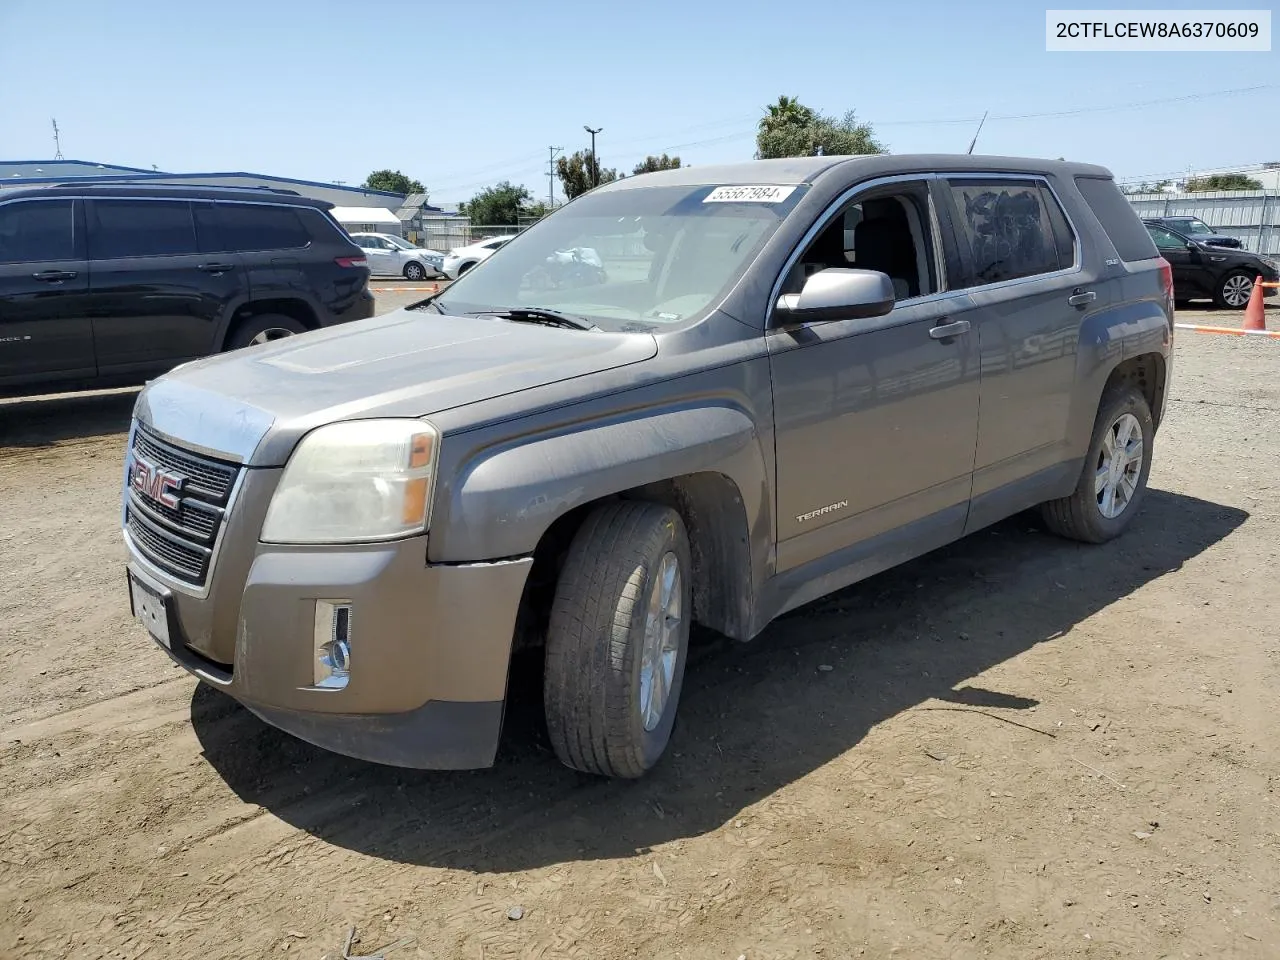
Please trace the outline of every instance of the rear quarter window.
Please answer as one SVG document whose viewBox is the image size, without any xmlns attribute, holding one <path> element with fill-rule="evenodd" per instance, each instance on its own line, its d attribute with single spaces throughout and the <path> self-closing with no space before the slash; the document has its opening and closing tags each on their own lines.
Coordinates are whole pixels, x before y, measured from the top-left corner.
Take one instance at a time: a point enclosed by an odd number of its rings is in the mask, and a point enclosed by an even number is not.
<svg viewBox="0 0 1280 960">
<path fill-rule="evenodd" d="M 218 208 L 218 222 L 221 245 L 225 251 L 250 251 L 295 249 L 306 247 L 311 241 L 310 235 L 293 208 L 286 207 L 246 204 L 219 203 Z"/>
<path fill-rule="evenodd" d="M 1156 257 L 1158 253 L 1150 235 L 1136 212 L 1125 198 L 1113 180 L 1099 177 L 1076 177 L 1075 182 L 1082 195 L 1106 232 L 1121 259 L 1127 262 L 1140 261 Z"/>
</svg>

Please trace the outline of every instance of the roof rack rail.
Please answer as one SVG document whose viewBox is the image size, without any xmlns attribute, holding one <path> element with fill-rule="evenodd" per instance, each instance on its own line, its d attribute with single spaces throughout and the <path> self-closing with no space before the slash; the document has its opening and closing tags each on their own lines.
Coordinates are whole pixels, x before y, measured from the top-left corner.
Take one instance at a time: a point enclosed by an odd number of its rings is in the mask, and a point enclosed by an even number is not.
<svg viewBox="0 0 1280 960">
<path fill-rule="evenodd" d="M 126 188 L 142 186 L 151 188 L 158 187 L 184 188 L 189 189 L 236 192 L 262 191 L 292 196 L 302 196 L 298 191 L 261 185 L 200 184 L 178 183 L 158 183 L 141 180 L 128 179 L 124 180 L 110 179 L 101 180 L 90 177 L 85 177 L 46 185 L 53 187 L 108 186 Z"/>
</svg>

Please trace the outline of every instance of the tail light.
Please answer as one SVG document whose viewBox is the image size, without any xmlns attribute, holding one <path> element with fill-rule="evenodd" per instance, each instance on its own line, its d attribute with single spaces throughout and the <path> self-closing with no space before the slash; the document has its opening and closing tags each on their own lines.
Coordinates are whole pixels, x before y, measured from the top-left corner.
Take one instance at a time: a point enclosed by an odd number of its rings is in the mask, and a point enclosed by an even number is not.
<svg viewBox="0 0 1280 960">
<path fill-rule="evenodd" d="M 1161 256 L 1159 266 L 1161 283 L 1169 308 L 1169 312 L 1171 316 L 1173 315 L 1174 292 L 1172 268 L 1170 263 Z"/>
<path fill-rule="evenodd" d="M 354 257 L 338 257 L 333 261 L 340 267 L 348 268 L 363 267 L 367 265 L 367 258 L 363 256 L 356 256 Z"/>
</svg>

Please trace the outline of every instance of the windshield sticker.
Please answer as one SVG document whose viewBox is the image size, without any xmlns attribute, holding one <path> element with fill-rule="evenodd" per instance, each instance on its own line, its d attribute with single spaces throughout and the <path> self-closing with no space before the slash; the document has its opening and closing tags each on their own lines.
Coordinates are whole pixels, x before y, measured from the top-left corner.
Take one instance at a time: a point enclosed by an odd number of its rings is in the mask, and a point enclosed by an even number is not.
<svg viewBox="0 0 1280 960">
<path fill-rule="evenodd" d="M 795 186 L 759 185 L 718 186 L 701 202 L 706 203 L 779 203 L 787 199 L 796 190 Z"/>
</svg>

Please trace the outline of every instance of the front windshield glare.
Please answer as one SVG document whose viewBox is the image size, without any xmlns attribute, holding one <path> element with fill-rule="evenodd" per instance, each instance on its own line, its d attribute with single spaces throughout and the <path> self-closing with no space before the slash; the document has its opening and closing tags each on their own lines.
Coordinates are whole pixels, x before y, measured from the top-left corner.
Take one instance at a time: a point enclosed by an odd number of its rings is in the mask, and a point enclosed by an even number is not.
<svg viewBox="0 0 1280 960">
<path fill-rule="evenodd" d="M 773 199 L 737 199 L 740 193 L 715 192 L 715 186 L 632 187 L 585 195 L 511 240 L 491 257 L 455 282 L 438 300 L 445 313 L 463 314 L 517 307 L 540 307 L 580 316 L 607 330 L 643 330 L 694 319 L 706 314 L 742 274 L 803 193 L 804 187 L 781 187 L 756 193 Z"/>
<path fill-rule="evenodd" d="M 1213 230 L 1201 220 L 1193 219 L 1194 220 L 1185 221 L 1184 225 L 1189 233 L 1197 235 L 1203 235 L 1212 234 Z"/>
</svg>

